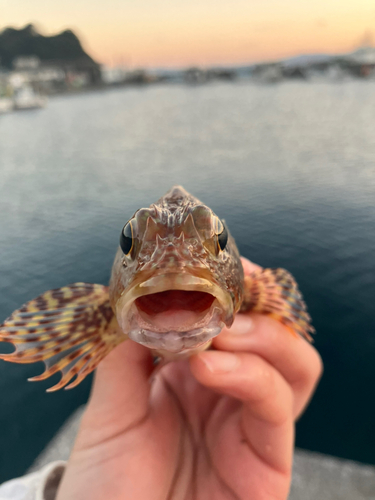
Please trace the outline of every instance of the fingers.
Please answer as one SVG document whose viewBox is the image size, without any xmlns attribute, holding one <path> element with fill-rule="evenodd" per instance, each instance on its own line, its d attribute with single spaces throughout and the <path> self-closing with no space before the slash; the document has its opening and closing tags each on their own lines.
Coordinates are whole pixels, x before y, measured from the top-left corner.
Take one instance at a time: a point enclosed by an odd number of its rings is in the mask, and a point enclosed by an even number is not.
<svg viewBox="0 0 375 500">
<path fill-rule="evenodd" d="M 245 275 L 249 275 L 253 272 L 260 269 L 262 268 L 259 265 L 255 264 L 249 260 L 243 257 L 241 257 L 241 260 Z"/>
<path fill-rule="evenodd" d="M 85 447 L 101 442 L 137 424 L 147 415 L 149 402 L 150 385 L 149 378 L 153 368 L 152 359 L 149 349 L 135 343 L 131 340 L 127 340 L 118 346 L 101 362 L 96 371 L 92 390 L 81 428 L 86 431 L 79 436 L 79 444 Z"/>
<path fill-rule="evenodd" d="M 303 339 L 293 335 L 280 323 L 273 319 L 263 315 L 253 313 L 245 315 L 241 314 L 237 316 L 231 329 L 224 329 L 220 335 L 213 342 L 214 348 L 225 351 L 250 352 L 260 356 L 277 369 L 292 388 L 294 397 L 294 418 L 298 417 L 306 406 L 317 384 L 322 372 L 322 364 L 320 356 L 314 348 Z"/>
<path fill-rule="evenodd" d="M 282 472 L 289 472 L 291 467 L 294 437 L 293 414 L 293 398 L 291 389 L 285 380 L 272 365 L 257 355 L 248 353 L 234 353 L 215 351 L 206 351 L 195 356 L 190 360 L 192 372 L 199 382 L 219 392 L 243 401 L 244 405 L 242 416 L 242 428 L 244 436 L 251 450 L 255 455 L 275 469 Z"/>
</svg>

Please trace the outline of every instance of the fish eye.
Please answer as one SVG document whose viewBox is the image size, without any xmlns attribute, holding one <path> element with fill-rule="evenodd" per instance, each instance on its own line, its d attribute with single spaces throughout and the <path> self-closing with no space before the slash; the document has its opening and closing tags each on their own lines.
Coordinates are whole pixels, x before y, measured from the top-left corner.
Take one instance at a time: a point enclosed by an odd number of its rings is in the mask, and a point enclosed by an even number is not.
<svg viewBox="0 0 375 500">
<path fill-rule="evenodd" d="M 120 238 L 120 246 L 123 252 L 126 256 L 130 255 L 134 245 L 133 229 L 131 221 L 129 221 L 124 227 L 121 233 Z"/>
<path fill-rule="evenodd" d="M 224 221 L 222 221 L 217 217 L 215 215 L 214 220 L 214 229 L 217 239 L 217 248 L 218 252 L 224 250 L 227 244 L 228 238 L 228 232 L 224 223 Z"/>
<path fill-rule="evenodd" d="M 221 250 L 223 251 L 225 248 L 227 244 L 228 240 L 228 232 L 224 223 L 222 221 L 221 223 L 222 227 L 222 231 L 217 236 L 218 240 L 218 244 Z"/>
</svg>

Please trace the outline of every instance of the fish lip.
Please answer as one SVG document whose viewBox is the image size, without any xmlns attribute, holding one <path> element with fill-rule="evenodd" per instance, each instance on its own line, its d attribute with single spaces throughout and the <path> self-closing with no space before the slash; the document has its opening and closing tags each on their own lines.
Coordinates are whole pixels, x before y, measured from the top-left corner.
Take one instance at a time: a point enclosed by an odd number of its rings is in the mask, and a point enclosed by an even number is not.
<svg viewBox="0 0 375 500">
<path fill-rule="evenodd" d="M 157 274 L 146 280 L 137 282 L 123 293 L 116 305 L 116 309 L 126 307 L 128 308 L 136 299 L 142 296 L 170 290 L 197 291 L 208 293 L 216 298 L 224 311 L 231 316 L 233 315 L 233 304 L 229 293 L 224 291 L 219 285 L 208 279 L 195 276 L 189 273 L 173 272 Z"/>
<path fill-rule="evenodd" d="M 185 352 L 194 351 L 201 346 L 208 343 L 211 339 L 220 333 L 224 325 L 223 323 L 219 322 L 214 326 L 205 327 L 186 332 L 185 336 L 181 335 L 182 332 L 172 331 L 165 333 L 161 333 L 150 330 L 146 330 L 141 328 L 131 330 L 129 337 L 136 342 L 149 348 L 159 351 L 164 351 L 176 354 Z"/>
<path fill-rule="evenodd" d="M 152 349 L 161 349 L 176 353 L 198 347 L 220 333 L 224 325 L 230 326 L 233 319 L 233 304 L 230 294 L 222 289 L 219 285 L 209 279 L 198 277 L 188 273 L 179 272 L 159 273 L 143 281 L 139 281 L 124 292 L 117 302 L 115 309 L 118 322 L 123 332 L 133 340 Z M 193 325 L 189 329 L 177 328 L 173 330 L 158 331 L 150 324 L 143 324 L 139 321 L 139 317 L 135 320 L 135 300 L 142 296 L 170 290 L 198 291 L 208 293 L 216 298 L 204 319 Z"/>
</svg>

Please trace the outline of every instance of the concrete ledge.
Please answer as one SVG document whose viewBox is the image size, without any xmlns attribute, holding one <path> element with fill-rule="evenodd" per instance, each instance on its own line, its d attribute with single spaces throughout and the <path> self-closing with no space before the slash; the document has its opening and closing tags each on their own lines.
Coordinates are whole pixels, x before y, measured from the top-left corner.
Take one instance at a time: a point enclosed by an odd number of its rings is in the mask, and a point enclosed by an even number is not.
<svg viewBox="0 0 375 500">
<path fill-rule="evenodd" d="M 288 500 L 375 500 L 375 467 L 365 465 L 320 454 L 300 450 L 296 450 L 293 471 L 292 489 Z M 76 436 L 84 407 L 81 407 L 70 417 L 57 434 L 31 467 L 30 472 L 38 469 L 49 462 L 56 460 L 67 460 Z"/>
</svg>

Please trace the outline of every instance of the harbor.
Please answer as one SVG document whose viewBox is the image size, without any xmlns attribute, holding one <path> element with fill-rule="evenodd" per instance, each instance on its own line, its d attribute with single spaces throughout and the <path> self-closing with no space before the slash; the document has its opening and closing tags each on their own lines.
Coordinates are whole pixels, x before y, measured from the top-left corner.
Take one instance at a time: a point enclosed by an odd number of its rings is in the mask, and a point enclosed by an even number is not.
<svg viewBox="0 0 375 500">
<path fill-rule="evenodd" d="M 375 48 L 365 44 L 352 52 L 345 54 L 316 54 L 304 55 L 283 60 L 258 63 L 239 66 L 203 67 L 196 66 L 178 69 L 148 68 L 132 68 L 123 64 L 116 66 L 101 65 L 92 59 L 83 49 L 78 38 L 72 31 L 68 30 L 51 37 L 42 37 L 33 25 L 29 25 L 19 30 L 9 28 L 0 33 L 0 114 L 18 110 L 41 109 L 47 105 L 49 97 L 57 95 L 109 90 L 115 88 L 166 84 L 203 85 L 215 82 L 238 83 L 251 83 L 261 85 L 276 84 L 296 80 L 309 83 L 326 82 L 343 82 L 355 80 L 364 80 L 375 81 Z M 14 46 L 28 44 L 27 54 L 15 51 L 13 55 L 7 53 L 1 57 L 1 47 L 10 41 Z M 36 42 L 41 39 L 45 46 L 44 55 L 48 48 L 48 58 L 41 58 Z M 64 52 L 64 44 L 68 43 L 75 48 L 68 53 Z M 49 49 L 53 42 L 54 49 Z"/>
</svg>

